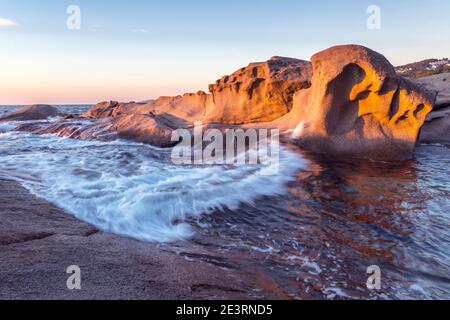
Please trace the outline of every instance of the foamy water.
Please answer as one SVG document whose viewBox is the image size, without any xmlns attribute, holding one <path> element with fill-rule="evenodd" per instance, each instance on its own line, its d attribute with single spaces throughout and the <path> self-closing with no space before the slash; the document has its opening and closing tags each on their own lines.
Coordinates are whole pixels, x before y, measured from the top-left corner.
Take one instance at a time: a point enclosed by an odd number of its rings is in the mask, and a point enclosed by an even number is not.
<svg viewBox="0 0 450 320">
<path fill-rule="evenodd" d="M 15 179 L 35 194 L 63 208 L 69 213 L 104 230 L 146 241 L 165 242 L 164 249 L 184 256 L 191 261 L 217 264 L 221 268 L 252 270 L 274 281 L 280 289 L 280 297 L 315 299 L 365 298 L 370 299 L 450 299 L 450 218 L 450 147 L 443 145 L 419 145 L 413 161 L 391 163 L 308 158 L 294 146 L 281 150 L 280 172 L 273 176 L 259 175 L 263 167 L 202 167 L 174 166 L 170 160 L 170 151 L 126 141 L 105 142 L 81 141 L 51 136 L 42 137 L 11 131 L 15 125 L 2 123 L 0 127 L 0 178 Z M 368 265 L 378 265 L 382 271 L 382 291 L 369 291 L 366 286 Z M 259 283 L 243 283 L 251 298 L 262 298 Z"/>
<path fill-rule="evenodd" d="M 0 135 L 0 152 L 2 156 L 0 168 L 0 177 L 15 179 L 36 195 L 53 203 L 82 220 L 90 223 L 103 230 L 141 240 L 163 242 L 186 239 L 193 235 L 190 225 L 186 223 L 186 219 L 200 216 L 215 210 L 224 208 L 237 209 L 241 203 L 252 203 L 260 197 L 286 193 L 288 183 L 305 164 L 299 155 L 283 149 L 280 156 L 280 170 L 278 174 L 267 176 L 261 174 L 261 170 L 268 170 L 267 166 L 260 165 L 256 166 L 174 166 L 170 160 L 170 150 L 164 150 L 141 144 L 125 141 L 105 142 L 76 140 L 51 136 L 40 136 L 19 132 L 8 131 Z M 0 130 L 11 130 L 13 124 L 3 124 Z"/>
</svg>

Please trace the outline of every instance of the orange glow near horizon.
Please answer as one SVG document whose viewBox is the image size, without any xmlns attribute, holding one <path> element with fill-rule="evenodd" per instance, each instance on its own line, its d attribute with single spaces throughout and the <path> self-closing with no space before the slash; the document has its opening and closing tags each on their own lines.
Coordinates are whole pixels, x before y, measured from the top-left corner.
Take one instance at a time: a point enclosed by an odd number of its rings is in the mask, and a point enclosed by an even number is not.
<svg viewBox="0 0 450 320">
<path fill-rule="evenodd" d="M 137 71 L 139 68 L 120 68 L 97 66 L 90 62 L 82 66 L 78 65 L 65 67 L 51 59 L 35 59 L 34 62 L 25 63 L 17 63 L 21 68 L 6 67 L 1 73 L 9 75 L 5 77 L 0 77 L 0 105 L 56 104 L 94 104 L 99 102 L 112 100 L 124 102 L 149 100 L 168 95 L 177 95 L 192 91 L 205 90 L 209 82 L 203 74 L 196 79 L 188 79 L 188 75 L 177 74 L 171 70 L 164 74 L 159 70 L 153 73 L 148 70 Z M 150 73 L 154 76 L 146 76 Z"/>
<path fill-rule="evenodd" d="M 273 1 L 237 1 L 234 5 L 224 2 L 198 1 L 132 1 L 126 4 L 122 1 L 90 0 L 77 0 L 81 12 L 79 29 L 68 28 L 67 4 L 60 1 L 1 1 L 0 27 L 0 104 L 84 104 L 107 100 L 138 101 L 202 90 L 207 91 L 208 85 L 225 75 L 230 74 L 252 62 L 265 61 L 274 55 L 309 60 L 312 55 L 332 46 L 353 43 L 368 47 L 386 56 L 393 65 L 401 65 L 426 59 L 448 57 L 450 46 L 448 39 L 450 24 L 447 15 L 450 5 L 447 1 L 440 1 L 438 6 L 426 4 L 419 0 L 401 1 L 378 0 L 377 4 L 383 9 L 381 30 L 367 29 L 367 5 L 343 5 L 335 1 L 325 1 L 326 11 L 322 2 L 297 1 L 289 0 L 282 6 Z M 433 17 L 428 23 L 416 23 L 422 16 Z"/>
<path fill-rule="evenodd" d="M 156 98 L 167 95 L 172 96 L 182 94 L 185 92 L 196 91 L 180 87 L 165 87 L 155 88 L 147 87 L 105 87 L 101 86 L 93 87 L 66 87 L 54 85 L 56 86 L 28 87 L 2 87 L 2 91 L 0 105 L 19 105 L 42 104 L 94 104 L 103 101 L 119 101 L 124 102 L 135 101 L 137 102 Z"/>
<path fill-rule="evenodd" d="M 112 100 L 124 102 L 149 100 L 164 96 L 172 96 L 200 90 L 207 90 L 208 84 L 213 82 L 216 78 L 210 77 L 212 73 L 220 74 L 225 71 L 221 64 L 215 64 L 216 71 L 211 72 L 211 68 L 205 67 L 198 71 L 198 63 L 185 64 L 182 68 L 169 59 L 157 59 L 152 57 L 148 58 L 120 55 L 116 52 L 114 56 L 109 56 L 100 52 L 87 54 L 79 51 L 74 51 L 69 54 L 56 50 L 52 52 L 24 50 L 17 54 L 9 54 L 5 51 L 0 52 L 0 61 L 9 61 L 2 68 L 1 72 L 4 76 L 0 77 L 0 105 L 57 104 L 94 104 L 99 102 Z"/>
</svg>

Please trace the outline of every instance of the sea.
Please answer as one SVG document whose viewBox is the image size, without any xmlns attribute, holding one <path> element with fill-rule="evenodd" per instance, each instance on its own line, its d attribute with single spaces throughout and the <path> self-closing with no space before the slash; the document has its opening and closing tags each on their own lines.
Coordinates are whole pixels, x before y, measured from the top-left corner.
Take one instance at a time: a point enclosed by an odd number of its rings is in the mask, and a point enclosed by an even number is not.
<svg viewBox="0 0 450 320">
<path fill-rule="evenodd" d="M 291 299 L 450 299 L 450 146 L 436 144 L 418 145 L 413 161 L 381 162 L 356 160 L 340 161 L 315 157 L 289 143 L 284 144 L 280 152 L 280 165 L 277 175 L 262 175 L 258 166 L 175 166 L 170 160 L 171 150 L 123 140 L 109 141 L 83 141 L 49 135 L 39 136 L 14 130 L 17 123 L 0 123 L 0 179 L 11 179 L 17 181 L 35 195 L 63 209 L 69 214 L 94 225 L 103 231 L 149 243 L 161 243 L 176 247 L 177 243 L 190 244 L 202 253 L 190 258 L 220 261 L 221 266 L 239 269 L 245 266 L 255 266 L 270 277 Z M 373 266 L 380 270 L 380 290 L 369 289 L 367 285 Z M 66 114 L 79 114 L 92 107 L 87 105 L 56 106 Z M 19 106 L 0 106 L 0 115 L 13 111 Z M 258 288 L 250 288 L 253 298 L 258 298 Z"/>
</svg>

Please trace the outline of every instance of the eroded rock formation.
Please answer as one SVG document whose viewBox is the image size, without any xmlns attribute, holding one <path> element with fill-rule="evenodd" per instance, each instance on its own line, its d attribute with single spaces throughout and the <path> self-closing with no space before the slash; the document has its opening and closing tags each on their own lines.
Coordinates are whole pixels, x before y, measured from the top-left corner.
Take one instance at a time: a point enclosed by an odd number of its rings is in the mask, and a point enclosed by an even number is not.
<svg viewBox="0 0 450 320">
<path fill-rule="evenodd" d="M 166 113 L 191 122 L 200 121 L 207 123 L 215 123 L 233 125 L 239 125 L 247 123 L 272 121 L 288 113 L 292 109 L 294 93 L 300 90 L 309 87 L 312 73 L 311 63 L 291 58 L 274 57 L 267 61 L 260 63 L 253 63 L 246 67 L 242 68 L 231 75 L 223 77 L 214 84 L 209 86 L 210 94 L 200 91 L 196 93 L 187 93 L 182 96 L 168 97 L 161 97 L 143 104 L 134 103 L 103 102 L 98 104 L 83 116 L 89 118 L 99 118 L 119 116 L 125 114 L 159 114 Z"/>
<path fill-rule="evenodd" d="M 266 122 L 274 120 L 283 116 L 291 111 L 295 92 L 309 87 L 312 74 L 312 70 L 310 62 L 290 58 L 274 57 L 268 61 L 261 63 L 253 63 L 228 76 L 222 78 L 209 87 L 214 102 L 212 108 L 208 108 L 206 117 L 209 122 L 236 125 L 257 122 Z"/>
<path fill-rule="evenodd" d="M 110 119 L 108 131 L 117 133 L 119 137 L 153 144 L 161 147 L 174 145 L 170 140 L 172 130 L 191 127 L 194 122 L 201 121 L 206 124 L 238 125 L 247 123 L 269 121 L 276 119 L 288 113 L 292 109 L 294 93 L 310 86 L 312 68 L 309 62 L 290 58 L 274 57 L 266 62 L 253 64 L 219 80 L 215 84 L 210 86 L 210 94 L 201 91 L 173 97 L 163 97 L 143 103 L 121 103 L 113 101 L 100 103 L 84 114 L 81 118 L 92 119 Z M 63 126 L 62 134 L 71 134 L 71 137 L 79 137 L 92 136 L 93 128 L 90 126 L 83 130 L 65 127 L 68 124 L 60 123 L 54 130 Z"/>
<path fill-rule="evenodd" d="M 394 68 L 383 55 L 361 46 L 349 45 L 330 48 L 313 56 L 312 63 L 296 59 L 276 57 L 262 63 L 253 63 L 228 76 L 223 77 L 210 87 L 210 93 L 200 92 L 173 97 L 163 97 L 143 103 L 101 102 L 79 118 L 68 118 L 47 126 L 40 124 L 26 124 L 20 129 L 41 133 L 51 133 L 83 139 L 109 139 L 122 138 L 148 143 L 162 147 L 168 147 L 174 145 L 170 140 L 173 129 L 192 128 L 194 121 L 201 121 L 206 125 L 224 128 L 231 126 L 275 128 L 292 133 L 292 137 L 305 149 L 321 154 L 332 156 L 347 156 L 386 160 L 411 159 L 420 130 L 435 101 L 436 94 L 431 85 L 419 84 L 397 75 Z M 447 102 L 447 91 L 440 89 L 438 104 Z"/>
<path fill-rule="evenodd" d="M 365 157 L 384 160 L 403 159 L 411 158 L 419 133 L 428 113 L 432 110 L 435 98 L 435 93 L 428 91 L 397 75 L 393 67 L 383 55 L 361 46 L 350 45 L 334 47 L 312 56 L 313 75 L 311 88 L 298 93 L 294 99 L 294 110 L 291 114 L 277 123 L 282 127 L 286 124 L 298 123 L 295 133 L 299 143 L 304 148 L 323 155 Z"/>
</svg>

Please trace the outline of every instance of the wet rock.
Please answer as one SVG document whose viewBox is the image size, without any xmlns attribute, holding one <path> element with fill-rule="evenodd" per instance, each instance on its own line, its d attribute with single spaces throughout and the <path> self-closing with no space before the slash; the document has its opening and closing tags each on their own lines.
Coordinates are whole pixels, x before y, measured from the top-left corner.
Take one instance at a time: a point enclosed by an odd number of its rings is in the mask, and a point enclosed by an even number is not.
<svg viewBox="0 0 450 320">
<path fill-rule="evenodd" d="M 15 182 L 0 179 L 0 218 L 2 222 L 0 226 L 0 299 L 64 300 L 119 299 L 241 299 L 250 298 L 250 292 L 241 288 L 261 288 L 261 284 L 265 284 L 264 290 L 259 293 L 267 299 L 277 299 L 286 298 L 279 286 L 269 278 L 254 272 L 254 266 L 241 270 L 225 270 L 200 259 L 190 260 L 179 254 L 179 250 L 186 251 L 195 250 L 192 245 L 180 243 L 174 248 L 160 244 L 142 242 L 105 233 L 88 224 L 78 220 L 69 214 L 49 203 L 32 195 Z M 68 290 L 66 284 L 69 276 L 66 272 L 66 268 L 72 265 L 80 266 L 82 274 L 82 290 Z"/>
<path fill-rule="evenodd" d="M 50 117 L 55 117 L 61 115 L 58 110 L 58 109 L 52 106 L 48 105 L 33 105 L 29 106 L 26 106 L 12 113 L 6 115 L 2 117 L 0 117 L 0 121 L 23 121 L 38 120 L 42 120 L 46 119 Z"/>
<path fill-rule="evenodd" d="M 190 127 L 190 123 L 168 114 L 155 115 L 133 114 L 126 114 L 120 116 L 90 120 L 83 119 L 73 120 L 63 120 L 52 123 L 29 123 L 18 126 L 15 130 L 29 132 L 40 135 L 51 134 L 61 137 L 84 140 L 91 140 L 110 141 L 118 139 L 124 139 L 153 145 L 159 147 L 171 147 L 177 144 L 171 141 L 173 130 L 182 129 L 186 129 Z"/>
</svg>

